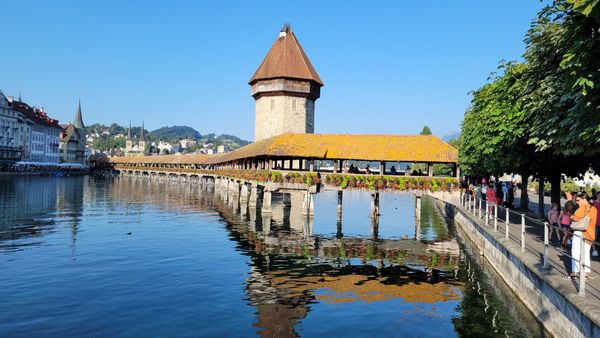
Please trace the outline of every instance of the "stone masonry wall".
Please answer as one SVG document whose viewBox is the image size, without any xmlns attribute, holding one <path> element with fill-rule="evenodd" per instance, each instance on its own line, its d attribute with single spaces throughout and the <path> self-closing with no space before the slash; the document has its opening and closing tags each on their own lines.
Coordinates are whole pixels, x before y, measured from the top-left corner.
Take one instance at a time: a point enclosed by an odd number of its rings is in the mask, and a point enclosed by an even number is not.
<svg viewBox="0 0 600 338">
<path fill-rule="evenodd" d="M 306 98 L 282 95 L 283 96 L 261 96 L 256 101 L 255 128 L 255 142 L 267 138 L 285 133 L 314 133 L 314 101 Z"/>
</svg>

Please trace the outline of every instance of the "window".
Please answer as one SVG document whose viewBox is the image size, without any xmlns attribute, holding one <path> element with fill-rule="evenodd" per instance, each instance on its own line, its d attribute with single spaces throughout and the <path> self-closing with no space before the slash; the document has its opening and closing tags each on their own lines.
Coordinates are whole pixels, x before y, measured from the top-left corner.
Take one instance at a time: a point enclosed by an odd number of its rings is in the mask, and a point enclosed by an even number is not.
<svg viewBox="0 0 600 338">
<path fill-rule="evenodd" d="M 293 100 L 292 103 L 292 110 L 295 111 L 296 109 L 296 100 Z"/>
<path fill-rule="evenodd" d="M 271 99 L 271 111 L 275 110 L 274 109 L 274 105 L 275 105 L 274 99 Z"/>
</svg>

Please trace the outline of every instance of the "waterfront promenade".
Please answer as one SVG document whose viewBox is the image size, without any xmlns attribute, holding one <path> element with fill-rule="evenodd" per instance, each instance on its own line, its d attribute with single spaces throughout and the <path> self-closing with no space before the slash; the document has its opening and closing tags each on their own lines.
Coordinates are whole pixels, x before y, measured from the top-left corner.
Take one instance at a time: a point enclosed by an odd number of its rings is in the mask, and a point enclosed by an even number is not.
<svg viewBox="0 0 600 338">
<path fill-rule="evenodd" d="M 548 313 L 554 312 L 547 305 L 551 304 L 566 317 L 566 324 L 573 325 L 569 332 L 579 331 L 575 336 L 596 336 L 600 323 L 600 261 L 596 258 L 591 258 L 591 272 L 586 280 L 564 278 L 571 270 L 571 251 L 550 243 L 548 237 L 550 233 L 544 231 L 546 226 L 544 222 L 521 213 L 509 211 L 508 223 L 505 209 L 501 208 L 491 214 L 491 219 L 487 217 L 485 203 L 480 210 L 478 201 L 466 201 L 462 201 L 456 206 L 455 215 L 461 214 L 459 223 L 467 229 L 467 237 L 475 233 L 481 234 L 472 237 L 481 254 L 485 256 L 509 285 L 513 285 L 513 291 L 525 304 L 530 303 L 529 308 L 545 326 L 553 324 L 546 321 L 553 317 Z M 527 290 L 522 286 L 528 284 L 532 286 L 532 290 Z M 464 222 L 473 224 L 474 226 L 465 226 Z M 575 236 L 573 240 L 579 240 Z"/>
</svg>

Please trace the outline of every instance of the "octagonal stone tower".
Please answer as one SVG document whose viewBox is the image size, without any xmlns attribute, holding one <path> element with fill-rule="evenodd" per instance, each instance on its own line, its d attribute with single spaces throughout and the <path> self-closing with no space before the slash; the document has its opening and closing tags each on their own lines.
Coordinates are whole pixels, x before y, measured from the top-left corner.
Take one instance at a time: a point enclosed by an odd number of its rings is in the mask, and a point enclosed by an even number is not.
<svg viewBox="0 0 600 338">
<path fill-rule="evenodd" d="M 324 85 L 299 43 L 290 26 L 286 24 L 280 32 L 278 37 L 262 62 L 250 80 L 251 92 L 256 102 L 255 125 L 255 142 L 284 133 L 314 133 L 314 117 L 315 101 L 320 95 L 320 88 Z"/>
</svg>

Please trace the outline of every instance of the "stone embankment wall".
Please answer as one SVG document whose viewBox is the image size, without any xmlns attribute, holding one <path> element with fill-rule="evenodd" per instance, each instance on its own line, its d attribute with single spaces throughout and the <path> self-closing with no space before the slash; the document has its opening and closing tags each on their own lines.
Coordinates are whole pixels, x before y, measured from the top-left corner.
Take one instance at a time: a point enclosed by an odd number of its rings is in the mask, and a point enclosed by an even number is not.
<svg viewBox="0 0 600 338">
<path fill-rule="evenodd" d="M 560 292 L 560 286 L 551 281 L 561 278 L 557 271 L 549 271 L 541 267 L 541 257 L 536 257 L 530 253 L 520 251 L 520 245 L 502 239 L 500 234 L 496 234 L 481 226 L 474 220 L 450 203 L 442 201 L 440 196 L 435 196 L 440 207 L 444 209 L 448 217 L 453 217 L 461 235 L 470 241 L 504 280 L 514 293 L 526 306 L 542 324 L 549 333 L 557 337 L 600 337 L 600 328 L 592 318 L 598 318 L 598 314 L 590 313 L 585 313 L 585 305 L 581 304 L 583 299 L 572 290 L 568 293 Z"/>
</svg>

